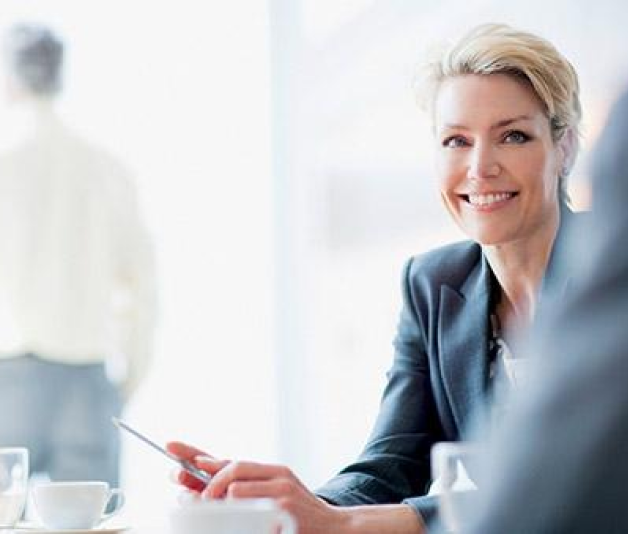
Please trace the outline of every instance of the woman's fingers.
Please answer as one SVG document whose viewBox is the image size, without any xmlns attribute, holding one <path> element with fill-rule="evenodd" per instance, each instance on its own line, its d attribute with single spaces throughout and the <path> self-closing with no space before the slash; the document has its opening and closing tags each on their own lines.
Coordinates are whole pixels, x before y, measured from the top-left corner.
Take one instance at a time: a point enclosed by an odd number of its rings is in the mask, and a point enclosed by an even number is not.
<svg viewBox="0 0 628 534">
<path fill-rule="evenodd" d="M 229 460 L 219 460 L 211 457 L 205 456 L 196 456 L 193 461 L 194 465 L 213 476 L 223 469 L 231 463 Z"/>
<path fill-rule="evenodd" d="M 204 490 L 206 486 L 205 482 L 202 481 L 186 471 L 180 469 L 177 475 L 177 482 L 180 484 L 193 491 L 200 492 Z"/>
<path fill-rule="evenodd" d="M 202 450 L 184 443 L 183 442 L 170 442 L 165 446 L 169 452 L 177 457 L 189 462 L 212 475 L 213 476 L 221 469 L 229 463 L 227 460 L 218 460 L 209 455 Z M 187 471 L 180 469 L 176 476 L 177 482 L 191 490 L 200 492 L 205 488 L 206 484 Z"/>
<path fill-rule="evenodd" d="M 264 464 L 252 462 L 233 462 L 226 460 L 219 460 L 205 454 L 201 450 L 179 442 L 172 442 L 167 445 L 170 452 L 192 463 L 197 467 L 212 475 L 212 480 L 206 485 L 191 474 L 183 470 L 178 473 L 177 479 L 180 484 L 193 491 L 202 492 L 204 497 L 212 498 L 235 497 L 261 497 L 278 498 L 292 494 L 300 488 L 298 480 L 286 466 Z"/>
<path fill-rule="evenodd" d="M 229 485 L 226 496 L 230 498 L 273 498 L 277 499 L 290 493 L 293 489 L 285 479 L 275 479 L 271 480 L 237 481 Z"/>
<path fill-rule="evenodd" d="M 195 462 L 198 467 L 215 474 L 201 495 L 202 498 L 211 499 L 232 498 L 236 499 L 257 498 L 272 498 L 280 508 L 292 516 L 302 534 L 326 534 L 337 531 L 341 520 L 346 522 L 339 509 L 330 505 L 311 493 L 287 467 L 249 462 L 231 462 L 209 458 L 196 457 Z"/>
<path fill-rule="evenodd" d="M 234 462 L 223 465 L 215 475 L 204 491 L 204 495 L 213 498 L 220 498 L 225 496 L 231 484 L 237 481 L 248 481 L 255 480 L 260 481 L 276 479 L 290 479 L 294 478 L 291 471 L 287 468 L 283 466 L 270 465 L 251 462 Z"/>
<path fill-rule="evenodd" d="M 195 457 L 200 456 L 205 456 L 209 457 L 209 455 L 203 451 L 199 449 L 189 445 L 182 442 L 173 441 L 166 444 L 166 449 L 172 454 L 180 458 L 188 461 L 192 461 Z"/>
</svg>

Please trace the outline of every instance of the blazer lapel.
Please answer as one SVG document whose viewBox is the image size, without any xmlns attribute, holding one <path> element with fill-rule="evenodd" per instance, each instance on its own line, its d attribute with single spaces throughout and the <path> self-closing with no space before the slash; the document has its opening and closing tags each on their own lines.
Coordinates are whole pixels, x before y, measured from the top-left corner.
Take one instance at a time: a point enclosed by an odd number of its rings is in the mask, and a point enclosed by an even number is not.
<svg viewBox="0 0 628 534">
<path fill-rule="evenodd" d="M 485 395 L 488 376 L 488 339 L 491 272 L 486 260 L 482 254 L 480 260 L 459 291 L 449 286 L 443 285 L 440 292 L 441 302 L 439 313 L 439 330 L 438 337 L 442 379 L 458 431 L 462 432 L 472 413 L 478 407 L 478 399 L 482 399 Z"/>
<path fill-rule="evenodd" d="M 541 286 L 539 297 L 539 308 L 548 299 L 560 300 L 564 297 L 572 279 L 569 275 L 569 255 L 572 243 L 575 237 L 574 233 L 577 229 L 577 223 L 580 216 L 575 214 L 565 205 L 561 203 L 560 222 L 556 237 Z"/>
</svg>

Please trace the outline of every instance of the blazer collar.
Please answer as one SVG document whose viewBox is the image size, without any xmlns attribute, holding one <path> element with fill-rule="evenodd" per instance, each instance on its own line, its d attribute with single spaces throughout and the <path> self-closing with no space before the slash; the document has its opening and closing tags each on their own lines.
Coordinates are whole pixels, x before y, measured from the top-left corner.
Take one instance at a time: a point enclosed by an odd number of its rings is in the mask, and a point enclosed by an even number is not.
<svg viewBox="0 0 628 534">
<path fill-rule="evenodd" d="M 490 294 L 492 273 L 485 257 L 480 251 L 478 261 L 460 290 L 445 285 L 441 286 L 440 299 L 438 343 L 441 357 L 441 371 L 443 382 L 457 429 L 461 431 L 478 403 L 478 399 L 482 399 L 485 395 L 488 373 L 488 338 Z"/>
<path fill-rule="evenodd" d="M 549 259 L 547 268 L 541 284 L 538 307 L 540 307 L 548 298 L 559 299 L 564 296 L 571 282 L 571 278 L 566 267 L 567 255 L 569 251 L 575 225 L 579 216 L 573 213 L 567 205 L 561 202 L 560 209 L 560 221 L 559 226 Z"/>
</svg>

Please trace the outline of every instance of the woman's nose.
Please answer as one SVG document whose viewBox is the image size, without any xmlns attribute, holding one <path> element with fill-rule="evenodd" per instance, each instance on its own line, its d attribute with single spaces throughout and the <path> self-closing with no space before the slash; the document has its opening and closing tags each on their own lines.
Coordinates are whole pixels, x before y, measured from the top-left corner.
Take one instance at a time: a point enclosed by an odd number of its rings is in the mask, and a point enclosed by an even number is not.
<svg viewBox="0 0 628 534">
<path fill-rule="evenodd" d="M 492 148 L 478 144 L 472 150 L 469 155 L 468 172 L 468 178 L 472 180 L 480 180 L 493 178 L 499 175 L 501 168 L 498 160 Z"/>
</svg>

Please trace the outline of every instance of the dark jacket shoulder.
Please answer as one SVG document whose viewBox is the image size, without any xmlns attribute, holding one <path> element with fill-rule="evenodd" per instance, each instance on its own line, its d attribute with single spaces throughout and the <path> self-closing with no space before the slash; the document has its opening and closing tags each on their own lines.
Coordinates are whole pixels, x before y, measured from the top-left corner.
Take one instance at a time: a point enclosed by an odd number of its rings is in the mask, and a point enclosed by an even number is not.
<svg viewBox="0 0 628 534">
<path fill-rule="evenodd" d="M 404 279 L 411 289 L 418 290 L 438 289 L 443 285 L 459 290 L 467 280 L 469 273 L 477 267 L 482 259 L 482 251 L 480 245 L 470 240 L 467 240 L 442 246 L 411 258 L 407 262 L 404 272 Z"/>
</svg>

